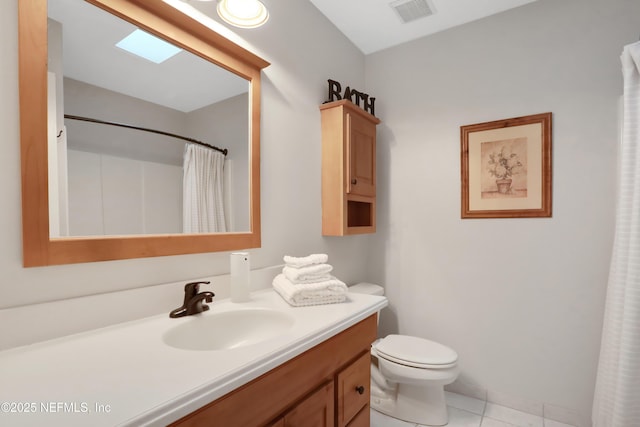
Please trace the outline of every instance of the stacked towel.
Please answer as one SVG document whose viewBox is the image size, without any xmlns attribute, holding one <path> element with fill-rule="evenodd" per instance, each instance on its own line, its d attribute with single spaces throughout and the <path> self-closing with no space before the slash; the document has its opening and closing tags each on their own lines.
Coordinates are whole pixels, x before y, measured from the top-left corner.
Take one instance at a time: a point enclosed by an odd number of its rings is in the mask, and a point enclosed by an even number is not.
<svg viewBox="0 0 640 427">
<path fill-rule="evenodd" d="M 325 264 L 328 260 L 328 254 L 311 254 L 311 255 L 304 257 L 283 256 L 283 259 L 287 267 L 300 268 L 305 267 L 317 264 Z"/>
<path fill-rule="evenodd" d="M 282 272 L 293 284 L 318 283 L 331 279 L 332 276 L 329 275 L 333 268 L 331 265 L 327 264 L 328 258 L 327 254 L 312 254 L 305 257 L 300 257 L 284 256 L 285 265 Z"/>
<path fill-rule="evenodd" d="M 347 287 L 342 281 L 329 274 L 334 267 L 327 263 L 329 257 L 325 254 L 312 254 L 305 257 L 284 256 L 285 265 L 282 271 L 273 281 L 274 288 L 288 303 L 294 306 L 303 306 L 343 302 L 346 298 Z"/>
<path fill-rule="evenodd" d="M 286 301 L 293 306 L 305 306 L 325 304 L 338 303 L 346 300 L 347 286 L 341 281 L 335 278 L 330 279 L 324 282 L 300 284 L 293 284 L 282 274 L 278 274 L 273 281 L 273 287 L 282 297 Z"/>
<path fill-rule="evenodd" d="M 297 268 L 284 266 L 282 272 L 293 284 L 315 283 L 327 280 L 331 278 L 329 274 L 333 268 L 330 264 L 318 264 L 312 266 Z"/>
</svg>

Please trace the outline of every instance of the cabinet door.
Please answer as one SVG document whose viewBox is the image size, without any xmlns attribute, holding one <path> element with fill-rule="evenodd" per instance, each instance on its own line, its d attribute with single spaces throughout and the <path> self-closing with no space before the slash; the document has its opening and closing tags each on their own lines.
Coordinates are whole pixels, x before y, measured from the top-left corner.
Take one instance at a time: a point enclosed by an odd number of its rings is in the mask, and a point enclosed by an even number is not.
<svg viewBox="0 0 640 427">
<path fill-rule="evenodd" d="M 376 192 L 375 187 L 376 163 L 376 125 L 360 117 L 347 112 L 347 140 L 348 170 L 346 175 L 347 183 L 347 193 L 364 196 L 375 196 Z"/>
<path fill-rule="evenodd" d="M 285 423 L 284 418 L 281 418 L 269 424 L 265 427 L 285 427 Z"/>
<path fill-rule="evenodd" d="M 354 362 L 338 374 L 337 378 L 338 398 L 337 404 L 338 418 L 338 427 L 344 427 L 369 403 L 370 397 L 370 373 L 371 357 L 369 351 L 363 354 Z"/>
<path fill-rule="evenodd" d="M 332 427 L 334 419 L 334 404 L 333 400 L 334 392 L 334 382 L 330 381 L 308 397 L 284 416 L 284 427 Z"/>
<path fill-rule="evenodd" d="M 347 427 L 370 427 L 370 406 L 365 404 L 365 407 L 361 409 L 359 413 L 350 421 Z"/>
</svg>

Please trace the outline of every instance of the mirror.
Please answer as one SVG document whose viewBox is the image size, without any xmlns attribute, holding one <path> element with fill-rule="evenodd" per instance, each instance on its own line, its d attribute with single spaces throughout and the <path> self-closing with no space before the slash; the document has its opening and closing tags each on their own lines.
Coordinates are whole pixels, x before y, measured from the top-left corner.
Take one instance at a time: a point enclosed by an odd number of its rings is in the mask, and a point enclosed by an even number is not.
<svg viewBox="0 0 640 427">
<path fill-rule="evenodd" d="M 111 0 L 87 0 L 91 5 L 73 0 L 51 0 L 49 22 L 45 1 L 19 1 L 20 87 L 24 266 L 35 266 L 243 249 L 260 246 L 259 162 L 260 70 L 270 64 L 162 2 Z M 227 223 L 223 232 L 182 233 L 180 227 L 182 172 L 184 141 L 174 136 L 181 136 L 230 150 L 224 165 L 228 175 L 225 195 Z M 162 76 L 155 64 L 126 52 L 123 58 L 141 68 L 136 71 L 126 71 L 104 52 L 93 58 L 87 53 L 79 53 L 73 45 L 99 44 L 94 36 L 116 27 L 123 33 L 130 33 L 137 28 L 177 46 L 178 54 L 166 61 L 171 77 L 145 93 L 142 87 Z M 235 124 L 212 132 L 208 125 L 215 120 Z M 109 188 L 111 197 L 101 196 L 102 207 L 95 200 L 87 204 L 96 192 L 106 193 Z M 220 95 L 214 90 L 219 79 L 224 79 L 225 94 Z M 67 3 L 81 11 L 68 21 Z M 76 30 L 86 36 L 77 44 L 70 35 Z M 196 92 L 190 91 L 187 82 L 198 80 Z M 117 215 L 107 220 L 108 204 Z M 99 121 L 77 120 L 77 116 L 88 116 Z M 131 124 L 135 128 L 109 125 L 103 123 Z M 114 182 L 103 181 L 113 170 Z M 137 128 L 160 130 L 163 134 L 143 131 Z M 91 20 L 96 16 L 106 20 L 97 24 Z M 142 76 L 142 81 L 133 81 L 136 74 Z M 110 141 L 107 145 L 98 144 L 101 139 Z M 116 187 L 118 180 L 126 185 Z"/>
<path fill-rule="evenodd" d="M 248 138 L 248 81 L 188 51 L 154 38 L 134 25 L 90 4 L 73 0 L 48 0 L 48 74 L 52 82 L 49 86 L 49 173 L 50 237 L 74 236 L 249 231 Z M 205 182 L 193 181 L 200 188 L 183 190 L 183 169 L 191 170 L 187 164 L 183 168 L 185 148 L 191 144 L 217 147 L 226 154 L 200 153 L 212 156 L 211 177 Z M 215 200 L 217 220 L 198 221 L 198 214 L 211 220 L 208 210 L 212 205 L 200 205 L 192 209 L 191 203 L 200 203 L 205 197 L 201 192 Z M 143 54 L 164 55 L 148 59 L 126 49 L 137 49 Z M 187 161 L 196 159 L 189 154 Z"/>
</svg>

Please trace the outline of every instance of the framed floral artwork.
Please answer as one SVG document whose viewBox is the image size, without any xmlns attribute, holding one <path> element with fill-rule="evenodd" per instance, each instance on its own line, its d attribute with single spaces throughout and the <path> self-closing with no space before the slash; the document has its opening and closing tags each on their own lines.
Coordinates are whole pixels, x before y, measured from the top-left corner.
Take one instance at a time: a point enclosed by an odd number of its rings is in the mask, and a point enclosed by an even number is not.
<svg viewBox="0 0 640 427">
<path fill-rule="evenodd" d="M 462 187 L 461 218 L 500 218 L 551 217 L 552 209 L 552 171 L 551 167 L 552 127 L 552 112 L 470 125 L 461 126 L 461 181 Z"/>
</svg>

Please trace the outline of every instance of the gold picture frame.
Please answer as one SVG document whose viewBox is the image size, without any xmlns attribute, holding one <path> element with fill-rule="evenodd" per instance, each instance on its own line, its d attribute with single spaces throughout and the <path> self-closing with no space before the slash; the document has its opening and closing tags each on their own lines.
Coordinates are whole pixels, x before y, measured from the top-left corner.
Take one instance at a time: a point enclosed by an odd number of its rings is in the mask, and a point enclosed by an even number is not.
<svg viewBox="0 0 640 427">
<path fill-rule="evenodd" d="M 470 125 L 461 126 L 461 183 L 462 187 L 461 218 L 505 218 L 552 217 L 552 170 L 551 166 L 552 134 L 552 112 L 538 114 Z"/>
</svg>

